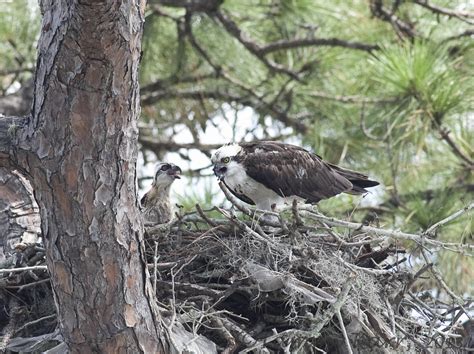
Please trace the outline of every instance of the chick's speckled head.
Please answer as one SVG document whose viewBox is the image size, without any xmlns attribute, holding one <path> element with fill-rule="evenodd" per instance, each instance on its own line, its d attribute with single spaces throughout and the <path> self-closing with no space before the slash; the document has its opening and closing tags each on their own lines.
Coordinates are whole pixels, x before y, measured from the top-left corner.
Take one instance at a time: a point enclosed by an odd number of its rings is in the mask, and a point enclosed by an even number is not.
<svg viewBox="0 0 474 354">
<path fill-rule="evenodd" d="M 153 184 L 157 186 L 167 186 L 173 183 L 175 179 L 179 179 L 182 171 L 180 167 L 174 164 L 170 163 L 163 162 L 163 163 L 158 164 L 156 173 L 155 175 Z"/>
</svg>

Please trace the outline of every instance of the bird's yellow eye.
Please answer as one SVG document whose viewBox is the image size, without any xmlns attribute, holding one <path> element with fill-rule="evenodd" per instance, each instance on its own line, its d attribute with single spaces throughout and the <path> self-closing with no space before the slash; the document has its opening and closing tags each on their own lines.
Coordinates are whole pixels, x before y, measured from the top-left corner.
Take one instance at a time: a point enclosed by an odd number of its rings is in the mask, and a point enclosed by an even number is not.
<svg viewBox="0 0 474 354">
<path fill-rule="evenodd" d="M 226 164 L 230 162 L 230 158 L 229 157 L 225 157 L 221 159 L 222 164 L 223 163 L 227 163 Z"/>
</svg>

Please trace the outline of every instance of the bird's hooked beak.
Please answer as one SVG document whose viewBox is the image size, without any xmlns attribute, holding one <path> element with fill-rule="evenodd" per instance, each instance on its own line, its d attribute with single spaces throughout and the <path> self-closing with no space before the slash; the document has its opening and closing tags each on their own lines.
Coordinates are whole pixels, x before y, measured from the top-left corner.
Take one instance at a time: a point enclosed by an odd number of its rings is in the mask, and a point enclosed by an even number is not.
<svg viewBox="0 0 474 354">
<path fill-rule="evenodd" d="M 174 177 L 174 179 L 180 179 L 181 177 L 181 171 L 180 167 L 179 167 L 175 165 L 171 164 L 171 168 L 168 169 L 166 173 L 170 176 Z"/>
<path fill-rule="evenodd" d="M 219 181 L 223 180 L 226 172 L 227 171 L 227 167 L 226 167 L 221 164 L 215 164 L 213 170 L 214 174 L 215 174 Z"/>
</svg>

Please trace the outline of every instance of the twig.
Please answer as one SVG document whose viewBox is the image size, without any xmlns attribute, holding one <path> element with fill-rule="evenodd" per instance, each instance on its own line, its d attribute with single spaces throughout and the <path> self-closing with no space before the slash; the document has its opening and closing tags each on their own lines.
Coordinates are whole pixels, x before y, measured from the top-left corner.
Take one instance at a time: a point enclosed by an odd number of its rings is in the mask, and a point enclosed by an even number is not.
<svg viewBox="0 0 474 354">
<path fill-rule="evenodd" d="M 147 264 L 147 267 L 151 269 L 155 268 L 160 269 L 165 269 L 172 268 L 178 265 L 178 262 L 165 262 L 161 263 Z"/>
<path fill-rule="evenodd" d="M 328 224 L 328 225 L 344 227 L 350 229 L 398 239 L 408 240 L 413 241 L 421 245 L 428 244 L 436 247 L 440 247 L 446 249 L 450 249 L 447 247 L 455 247 L 461 249 L 474 249 L 474 245 L 465 244 L 461 245 L 457 243 L 446 243 L 431 239 L 415 234 L 411 234 L 393 230 L 387 230 L 370 226 L 367 226 L 363 224 L 350 222 L 328 217 L 304 210 L 300 214 L 316 220 L 321 220 Z"/>
<path fill-rule="evenodd" d="M 415 38 L 418 34 L 412 27 L 412 25 L 402 20 L 398 17 L 392 12 L 383 7 L 383 0 L 370 0 L 370 9 L 373 15 L 379 18 L 383 21 L 389 22 L 396 31 L 396 32 L 402 39 L 404 34 L 406 36 L 409 38 Z"/>
<path fill-rule="evenodd" d="M 14 297 L 10 297 L 9 302 L 9 307 L 10 311 L 8 324 L 3 328 L 3 336 L 0 343 L 0 352 L 4 352 L 8 345 L 12 337 L 16 331 L 16 327 L 18 323 L 21 312 L 19 303 L 18 299 Z"/>
<path fill-rule="evenodd" d="M 356 265 L 348 263 L 343 259 L 340 257 L 338 257 L 339 261 L 343 264 L 350 269 L 354 270 L 358 270 L 369 274 L 378 275 L 385 275 L 394 274 L 394 271 L 392 270 L 376 269 L 360 267 Z"/>
<path fill-rule="evenodd" d="M 258 343 L 251 335 L 233 323 L 228 319 L 226 318 L 222 318 L 221 320 L 225 328 L 227 329 L 234 334 L 234 335 L 239 341 L 239 342 L 248 347 L 257 345 Z M 267 348 L 262 348 L 260 352 L 266 354 L 270 354 L 270 353 Z M 248 351 L 245 350 L 240 352 L 240 353 L 244 353 Z"/>
<path fill-rule="evenodd" d="M 204 220 L 212 227 L 216 227 L 217 225 L 217 224 L 207 217 L 203 210 L 199 204 L 196 204 L 195 207 L 198 213 L 201 217 Z"/>
<path fill-rule="evenodd" d="M 367 44 L 363 43 L 344 40 L 337 38 L 294 38 L 289 40 L 284 39 L 273 42 L 266 45 L 258 48 L 257 51 L 261 54 L 265 55 L 275 51 L 282 50 L 313 46 L 320 46 L 341 47 L 353 49 L 370 52 L 380 49 L 378 45 Z"/>
<path fill-rule="evenodd" d="M 359 96 L 354 96 L 332 95 L 322 92 L 312 91 L 306 94 L 310 97 L 325 99 L 326 100 L 337 101 L 342 103 L 353 104 L 372 104 L 391 103 L 395 102 L 396 98 L 374 98 Z"/>
<path fill-rule="evenodd" d="M 157 282 L 157 278 L 158 268 L 157 266 L 159 257 L 158 252 L 158 242 L 156 241 L 154 241 L 155 248 L 154 251 L 154 264 L 153 271 L 154 269 L 153 276 L 154 274 L 153 281 L 153 293 L 156 294 L 156 292 L 157 286 L 156 288 Z"/>
<path fill-rule="evenodd" d="M 50 279 L 48 278 L 46 279 L 44 279 L 30 283 L 25 284 L 21 285 L 10 285 L 4 286 L 4 288 L 9 289 L 18 289 L 18 292 L 20 292 L 28 288 L 34 287 L 40 284 L 46 283 L 50 283 Z"/>
<path fill-rule="evenodd" d="M 226 341 L 227 342 L 227 346 L 222 352 L 222 354 L 232 354 L 237 348 L 237 343 L 235 339 L 229 331 L 224 325 L 221 319 L 221 318 L 212 316 L 214 317 L 211 317 L 211 322 L 216 328 L 216 329 L 222 336 Z"/>
<path fill-rule="evenodd" d="M 25 271 L 36 270 L 46 270 L 48 269 L 47 266 L 42 265 L 38 265 L 36 266 L 24 267 L 20 268 L 2 269 L 0 269 L 0 274 L 7 273 L 21 272 Z"/>
<path fill-rule="evenodd" d="M 474 36 L 474 30 L 472 29 L 468 29 L 456 35 L 450 36 L 444 39 L 443 42 L 447 42 L 452 40 L 456 40 L 465 37 L 469 37 Z"/>
<path fill-rule="evenodd" d="M 44 321 L 57 318 L 57 314 L 55 314 L 51 315 L 45 316 L 35 320 L 29 322 L 23 325 L 17 329 L 15 330 L 15 334 L 20 332 L 26 328 L 30 326 L 34 325 L 43 321 Z"/>
<path fill-rule="evenodd" d="M 314 339 L 318 338 L 321 334 L 321 330 L 326 326 L 336 313 L 340 310 L 342 306 L 345 302 L 352 286 L 351 276 L 344 284 L 340 292 L 335 301 L 330 308 L 326 310 L 318 320 L 317 324 L 309 331 L 293 330 L 287 330 L 275 335 L 266 338 L 262 340 L 257 342 L 257 344 L 252 347 L 246 349 L 240 352 L 243 353 L 247 353 L 253 350 L 257 349 L 270 342 L 275 340 L 280 337 L 285 336 L 291 335 L 298 336 L 309 339 L 310 338 Z"/>
<path fill-rule="evenodd" d="M 336 315 L 338 319 L 341 329 L 346 345 L 347 349 L 349 354 L 353 354 L 353 352 L 351 346 L 346 330 L 342 316 L 340 310 L 336 312 Z"/>
<path fill-rule="evenodd" d="M 432 274 L 441 286 L 452 298 L 452 299 L 456 301 L 458 305 L 462 304 L 463 300 L 451 290 L 442 278 L 442 276 L 438 269 L 436 268 L 434 264 L 429 268 Z M 428 257 L 425 251 L 421 249 L 421 253 L 426 263 L 430 262 Z M 469 317 L 467 313 L 465 314 Z"/>
<path fill-rule="evenodd" d="M 438 130 L 440 134 L 442 139 L 446 141 L 446 142 L 451 148 L 454 154 L 456 155 L 466 163 L 469 168 L 474 169 L 474 161 L 467 156 L 467 155 L 463 153 L 450 136 L 450 132 L 449 130 L 438 125 Z"/>
<path fill-rule="evenodd" d="M 454 220 L 460 216 L 471 211 L 474 207 L 474 202 L 469 205 L 459 210 L 451 215 L 429 227 L 424 233 L 424 234 L 432 236 L 436 235 L 435 234 L 436 229 Z"/>
<path fill-rule="evenodd" d="M 468 20 L 468 18 L 474 18 L 474 13 L 473 13 L 466 11 L 454 10 L 447 8 L 445 8 L 435 5 L 429 3 L 428 0 L 413 0 L 414 3 L 419 5 L 435 13 L 457 18 L 461 20 L 470 24 L 474 23 L 473 21 Z"/>
<path fill-rule="evenodd" d="M 223 214 L 226 218 L 236 225 L 242 230 L 246 232 L 254 237 L 261 242 L 267 245 L 269 248 L 274 250 L 281 254 L 285 253 L 283 249 L 276 243 L 272 240 L 258 233 L 252 229 L 234 215 L 232 215 L 227 211 L 220 208 L 216 209 Z"/>
</svg>

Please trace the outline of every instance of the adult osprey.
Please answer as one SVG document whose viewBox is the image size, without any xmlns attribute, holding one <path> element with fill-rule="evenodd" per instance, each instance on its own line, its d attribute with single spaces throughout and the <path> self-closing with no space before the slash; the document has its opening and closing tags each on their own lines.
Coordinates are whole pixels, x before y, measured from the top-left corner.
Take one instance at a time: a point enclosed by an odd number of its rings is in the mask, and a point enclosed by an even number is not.
<svg viewBox="0 0 474 354">
<path fill-rule="evenodd" d="M 173 215 L 173 208 L 169 198 L 170 189 L 171 185 L 175 180 L 180 178 L 181 170 L 179 166 L 169 163 L 162 163 L 157 166 L 157 170 L 150 190 L 143 196 L 141 200 L 143 220 L 145 225 L 151 226 L 149 225 L 161 224 L 169 222 Z"/>
<path fill-rule="evenodd" d="M 309 203 L 316 203 L 323 199 L 329 198 L 343 192 L 353 194 L 361 194 L 368 191 L 364 188 L 376 186 L 380 183 L 368 179 L 366 175 L 339 167 L 323 161 L 321 157 L 297 146 L 273 141 L 263 141 L 252 143 L 230 144 L 220 147 L 213 155 L 211 159 L 214 166 L 213 170 L 215 174 L 235 196 L 247 203 L 256 205 L 258 209 L 270 210 L 275 206 L 295 199 Z"/>
</svg>

